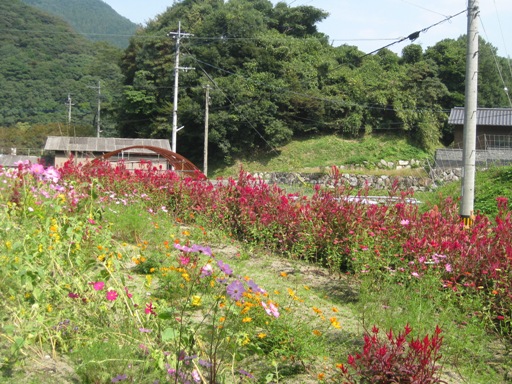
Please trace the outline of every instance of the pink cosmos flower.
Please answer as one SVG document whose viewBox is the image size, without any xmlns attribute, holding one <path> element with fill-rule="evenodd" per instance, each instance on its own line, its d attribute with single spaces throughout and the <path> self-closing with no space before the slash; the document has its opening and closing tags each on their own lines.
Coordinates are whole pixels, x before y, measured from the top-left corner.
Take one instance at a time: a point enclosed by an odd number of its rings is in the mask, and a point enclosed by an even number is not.
<svg viewBox="0 0 512 384">
<path fill-rule="evenodd" d="M 105 283 L 101 281 L 93 283 L 93 286 L 94 290 L 99 291 L 104 289 Z"/>
<path fill-rule="evenodd" d="M 41 175 L 45 172 L 44 167 L 42 164 L 38 164 L 38 163 L 36 164 L 32 164 L 30 170 L 31 173 L 35 175 Z"/>
<path fill-rule="evenodd" d="M 278 318 L 279 316 L 280 315 L 278 310 L 276 306 L 272 303 L 269 304 L 269 305 L 271 312 L 274 317 Z"/>
<path fill-rule="evenodd" d="M 404 226 L 406 226 L 410 224 L 410 221 L 406 219 L 402 219 L 404 220 L 401 220 L 400 224 Z"/>
<path fill-rule="evenodd" d="M 201 268 L 201 275 L 202 279 L 204 277 L 211 276 L 213 273 L 213 269 L 211 265 L 211 264 L 207 263 L 209 264 L 207 264 Z"/>
<path fill-rule="evenodd" d="M 451 264 L 446 264 L 445 266 L 445 270 L 448 272 L 451 272 L 452 271 L 452 267 Z"/>
<path fill-rule="evenodd" d="M 115 301 L 117 299 L 118 293 L 114 290 L 109 290 L 111 291 L 107 291 L 106 295 L 106 299 L 109 301 Z"/>
<path fill-rule="evenodd" d="M 261 304 L 264 309 L 269 316 L 273 316 L 277 318 L 280 316 L 279 312 L 277 308 L 273 303 L 269 303 L 269 305 L 262 301 Z"/>
</svg>

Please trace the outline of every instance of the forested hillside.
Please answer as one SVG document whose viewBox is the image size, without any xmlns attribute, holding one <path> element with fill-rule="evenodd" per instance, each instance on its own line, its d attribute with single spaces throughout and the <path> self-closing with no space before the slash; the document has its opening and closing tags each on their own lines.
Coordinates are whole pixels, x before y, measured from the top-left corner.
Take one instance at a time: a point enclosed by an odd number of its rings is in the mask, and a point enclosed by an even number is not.
<svg viewBox="0 0 512 384">
<path fill-rule="evenodd" d="M 173 93 L 173 73 L 175 41 L 166 36 L 169 31 L 177 31 L 179 20 L 183 31 L 194 35 L 182 39 L 181 65 L 196 68 L 179 74 L 179 126 L 185 126 L 178 136 L 180 152 L 192 159 L 201 158 L 205 96 L 205 85 L 211 85 L 210 98 L 209 137 L 213 155 L 227 160 L 251 151 L 269 151 L 293 138 L 318 133 L 333 133 L 347 135 L 392 130 L 410 138 L 415 144 L 425 149 L 434 148 L 442 137 L 449 141 L 450 133 L 445 124 L 450 107 L 463 105 L 466 42 L 464 37 L 454 40 L 446 40 L 424 50 L 418 45 L 405 46 L 401 57 L 386 49 L 372 55 L 366 55 L 353 46 L 332 47 L 327 37 L 317 31 L 316 24 L 329 15 L 311 6 L 289 6 L 282 2 L 274 6 L 267 0 L 197 1 L 185 0 L 175 4 L 138 34 L 126 52 L 122 67 L 127 80 L 122 111 L 125 122 L 120 127 L 122 136 L 147 136 L 170 137 Z M 492 107 L 507 106 L 507 100 L 495 61 L 496 49 L 482 39 L 480 50 L 480 105 Z M 497 58 L 497 62 L 503 67 L 507 64 L 505 59 Z"/>
<path fill-rule="evenodd" d="M 19 146 L 26 147 L 33 144 L 32 130 L 26 129 L 28 138 L 21 137 L 22 129 L 17 130 L 14 124 L 23 124 L 18 127 L 42 124 L 64 134 L 68 133 L 68 94 L 71 99 L 72 109 L 71 124 L 73 132 L 84 132 L 84 127 L 92 133 L 96 112 L 98 90 L 90 87 L 97 86 L 99 81 L 103 81 L 103 108 L 105 128 L 112 127 L 111 117 L 112 103 L 115 93 L 120 91 L 121 76 L 117 62 L 121 51 L 105 43 L 91 43 L 82 36 L 78 35 L 63 21 L 24 4 L 18 0 L 0 3 L 0 84 L 0 126 L 11 127 L 1 131 L 2 146 Z"/>
<path fill-rule="evenodd" d="M 137 31 L 124 53 L 104 44 L 93 45 L 58 20 L 15 1 L 0 4 L 0 27 L 4 32 L 0 38 L 0 126 L 8 126 L 8 132 L 15 138 L 16 124 L 23 123 L 26 131 L 31 132 L 34 124 L 66 124 L 68 115 L 67 96 L 72 95 L 73 135 L 80 125 L 88 127 L 94 136 L 99 80 L 102 85 L 102 134 L 135 137 L 171 138 L 173 108 L 176 37 L 168 34 L 179 29 L 188 34 L 180 39 L 180 66 L 194 69 L 179 72 L 178 127 L 185 126 L 178 134 L 177 151 L 196 163 L 202 160 L 206 101 L 205 88 L 210 86 L 209 115 L 210 160 L 228 162 L 249 152 L 270 152 L 293 139 L 319 134 L 333 134 L 354 137 L 367 133 L 390 131 L 408 139 L 416 146 L 428 150 L 450 141 L 450 127 L 446 126 L 447 115 L 452 107 L 463 105 L 466 49 L 465 37 L 444 40 L 426 49 L 414 44 L 404 46 L 400 56 L 385 48 L 370 56 L 349 45 L 332 47 L 327 36 L 318 32 L 316 25 L 329 15 L 313 6 L 289 6 L 285 3 L 272 4 L 270 0 L 185 0 L 175 3 L 165 12 Z M 509 105 L 504 86 L 512 88 L 508 59 L 497 57 L 495 47 L 481 39 L 479 53 L 479 105 L 485 107 L 505 107 Z"/>
<path fill-rule="evenodd" d="M 118 14 L 107 4 L 100 0 L 21 0 L 27 4 L 36 7 L 51 14 L 58 16 L 66 21 L 73 27 L 75 31 L 94 41 L 105 41 L 123 49 L 127 47 L 131 36 L 135 33 L 137 25 L 126 18 Z"/>
</svg>

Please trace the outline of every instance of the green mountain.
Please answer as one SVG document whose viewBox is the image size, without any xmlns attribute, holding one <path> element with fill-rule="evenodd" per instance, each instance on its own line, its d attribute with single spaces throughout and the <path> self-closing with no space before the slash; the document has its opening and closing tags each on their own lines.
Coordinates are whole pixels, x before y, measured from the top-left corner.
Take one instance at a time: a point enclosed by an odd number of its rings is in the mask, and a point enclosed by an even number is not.
<svg viewBox="0 0 512 384">
<path fill-rule="evenodd" d="M 65 129 L 69 120 L 68 94 L 71 99 L 72 109 L 71 126 L 93 126 L 97 108 L 98 90 L 93 87 L 102 81 L 102 99 L 104 111 L 102 117 L 107 117 L 109 106 L 122 79 L 117 62 L 121 54 L 120 50 L 107 43 L 94 43 L 79 35 L 66 23 L 59 18 L 24 4 L 19 0 L 0 2 L 0 90 L 0 126 L 9 127 L 18 123 L 39 124 L 58 123 Z"/>
<path fill-rule="evenodd" d="M 26 4 L 36 7 L 41 10 L 60 17 L 66 21 L 79 33 L 94 41 L 106 41 L 120 48 L 125 48 L 128 46 L 130 37 L 136 32 L 137 25 L 114 11 L 109 5 L 100 0 L 21 0 Z"/>
</svg>

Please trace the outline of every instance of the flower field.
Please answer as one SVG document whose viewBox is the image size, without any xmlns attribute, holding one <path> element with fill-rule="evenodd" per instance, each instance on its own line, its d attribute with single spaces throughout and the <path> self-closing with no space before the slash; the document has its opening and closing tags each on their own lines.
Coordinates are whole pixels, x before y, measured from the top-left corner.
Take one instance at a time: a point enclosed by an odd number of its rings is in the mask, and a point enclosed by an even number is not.
<svg viewBox="0 0 512 384">
<path fill-rule="evenodd" d="M 365 205 L 346 198 L 355 191 L 335 181 L 329 188 L 315 188 L 309 196 L 288 193 L 241 171 L 238 178 L 212 181 L 198 175 L 181 176 L 156 169 L 149 163 L 136 172 L 104 163 L 76 165 L 69 161 L 60 170 L 38 164 L 19 164 L 17 169 L 0 169 L 0 262 L 0 316 L 0 384 L 22 378 L 26 382 L 43 382 L 34 365 L 45 359 L 66 364 L 70 371 L 57 377 L 47 376 L 48 382 L 112 383 L 269 383 L 288 382 L 379 383 L 506 382 L 512 378 L 508 361 L 512 328 L 512 226 L 507 198 L 497 198 L 498 214 L 495 218 L 477 215 L 471 227 L 462 226 L 456 202 L 447 199 L 425 210 L 409 203 L 410 192 L 390 191 L 395 200 L 391 205 Z M 326 275 L 312 279 L 311 284 L 302 280 L 297 268 L 288 265 L 312 266 Z M 355 289 L 350 299 L 340 294 L 345 282 Z M 269 254 L 284 263 L 273 269 Z M 321 287 L 336 286 L 329 295 Z M 486 343 L 497 348 L 490 353 Z"/>
</svg>

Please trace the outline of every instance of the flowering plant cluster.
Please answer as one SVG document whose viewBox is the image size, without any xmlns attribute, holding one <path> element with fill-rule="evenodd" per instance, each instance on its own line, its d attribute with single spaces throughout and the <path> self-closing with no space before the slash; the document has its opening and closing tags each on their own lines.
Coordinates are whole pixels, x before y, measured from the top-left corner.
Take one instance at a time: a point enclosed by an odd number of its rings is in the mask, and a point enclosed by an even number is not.
<svg viewBox="0 0 512 384">
<path fill-rule="evenodd" d="M 49 343 L 54 353 L 81 349 L 104 351 L 107 344 L 119 349 L 111 353 L 128 355 L 131 361 L 144 361 L 142 373 L 110 367 L 111 356 L 98 357 L 81 374 L 96 382 L 134 380 L 150 373 L 154 379 L 177 382 L 216 382 L 229 377 L 235 381 L 253 381 L 253 369 L 246 364 L 254 354 L 274 358 L 276 367 L 283 361 L 300 361 L 304 370 L 308 369 L 299 340 L 310 345 L 343 327 L 341 321 L 315 305 L 312 317 L 323 324 L 308 331 L 308 336 L 286 317 L 303 300 L 294 289 L 288 288 L 288 306 L 274 297 L 248 276 L 236 274 L 231 262 L 215 255 L 205 244 L 207 228 L 221 229 L 227 236 L 293 257 L 328 266 L 333 271 L 386 280 L 410 287 L 422 280 L 462 301 L 476 294 L 488 304 L 489 324 L 510 335 L 512 292 L 512 224 L 505 197 L 498 200 L 499 215 L 493 219 L 478 215 L 470 228 L 463 227 L 454 202 L 450 201 L 424 212 L 408 202 L 409 193 L 395 193 L 393 205 L 364 205 L 346 197 L 352 190 L 336 182 L 328 189 L 315 188 L 312 197 L 287 193 L 241 171 L 238 179 L 215 183 L 200 177 L 184 177 L 155 169 L 151 165 L 129 172 L 121 163 L 114 167 L 102 162 L 82 165 L 70 162 L 60 169 L 23 163 L 13 170 L 0 169 L 0 211 L 7 221 L 0 229 L 0 259 L 5 267 L 0 272 L 0 280 L 6 288 L 0 292 L 6 316 L 13 325 L 5 328 L 13 356 L 30 343 Z M 409 328 L 396 336 L 390 330 L 384 343 L 375 331 L 365 337 L 364 352 L 352 356 L 342 372 L 347 375 L 406 375 L 431 379 L 436 373 L 441 339 L 438 332 L 423 340 L 408 340 Z M 205 237 L 192 242 L 184 225 Z M 128 229 L 124 234 L 114 229 L 123 219 Z M 147 234 L 160 241 L 149 244 L 142 239 Z"/>
<path fill-rule="evenodd" d="M 366 333 L 364 337 L 364 345 L 361 352 L 348 356 L 347 366 L 339 365 L 340 373 L 340 381 L 347 384 L 366 383 L 413 383 L 417 384 L 430 383 L 446 383 L 439 378 L 439 367 L 436 362 L 441 358 L 440 351 L 442 343 L 441 329 L 437 326 L 431 338 L 427 335 L 422 339 L 409 338 L 412 330 L 407 324 L 403 331 L 395 335 L 392 330 L 386 333 L 386 338 L 380 338 L 379 329 L 374 326 L 371 331 Z"/>
<path fill-rule="evenodd" d="M 142 169 L 132 173 L 122 169 L 105 166 L 89 167 L 77 167 L 69 164 L 60 171 L 69 177 L 114 179 L 120 175 L 154 192 L 152 201 L 156 210 L 163 206 L 176 217 L 197 219 L 206 226 L 224 229 L 239 240 L 263 244 L 274 251 L 329 266 L 334 270 L 358 273 L 379 273 L 400 282 L 422 277 L 425 273 L 435 274 L 446 289 L 486 295 L 490 303 L 491 318 L 504 333 L 511 331 L 512 311 L 512 223 L 507 201 L 504 197 L 497 200 L 499 214 L 494 220 L 485 216 L 476 216 L 473 227 L 465 228 L 459 216 L 457 203 L 448 199 L 441 205 L 424 212 L 410 202 L 411 193 L 390 191 L 394 203 L 387 205 L 366 205 L 345 197 L 352 192 L 351 188 L 337 182 L 337 169 L 333 171 L 335 181 L 330 189 L 315 188 L 314 194 L 310 197 L 286 193 L 276 186 L 271 186 L 241 170 L 239 179 L 214 184 L 200 177 L 180 178 L 173 173 L 165 173 Z"/>
</svg>

